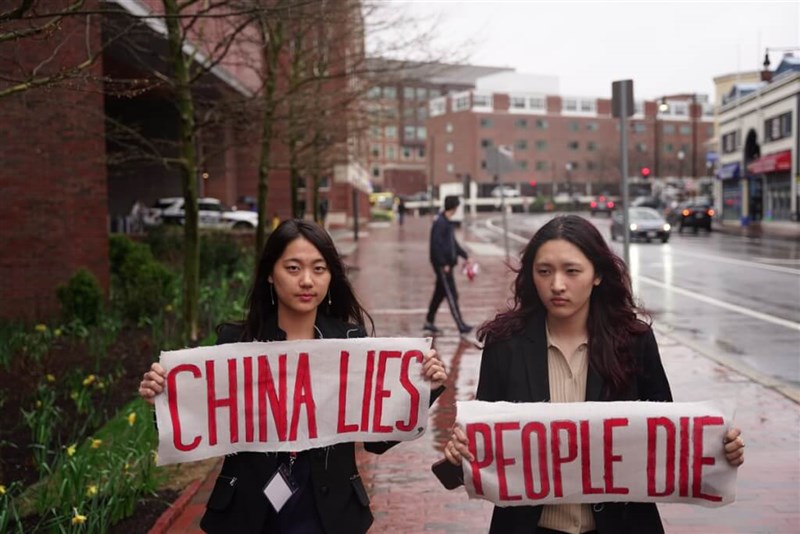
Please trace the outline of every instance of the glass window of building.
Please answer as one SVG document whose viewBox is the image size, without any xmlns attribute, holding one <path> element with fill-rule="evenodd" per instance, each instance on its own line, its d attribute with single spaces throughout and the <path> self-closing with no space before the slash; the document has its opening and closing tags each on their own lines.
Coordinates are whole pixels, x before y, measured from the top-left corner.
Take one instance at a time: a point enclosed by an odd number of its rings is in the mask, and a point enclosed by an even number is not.
<svg viewBox="0 0 800 534">
<path fill-rule="evenodd" d="M 417 116 L 418 120 L 423 121 L 427 119 L 428 114 L 428 110 L 427 106 L 422 106 L 417 109 Z"/>
<path fill-rule="evenodd" d="M 568 141 L 567 146 L 568 150 L 573 151 L 575 151 L 579 150 L 579 142 L 577 141 Z"/>
<path fill-rule="evenodd" d="M 427 100 L 428 98 L 428 89 L 423 87 L 420 87 L 416 88 L 416 98 L 419 100 Z"/>
<path fill-rule="evenodd" d="M 447 133 L 452 133 L 454 128 L 453 127 L 452 123 L 450 123 L 448 122 L 445 127 L 446 134 Z"/>
<path fill-rule="evenodd" d="M 373 177 L 380 177 L 381 173 L 381 171 L 379 167 L 373 167 L 372 169 L 372 173 Z"/>
<path fill-rule="evenodd" d="M 442 91 L 440 89 L 436 88 L 433 88 L 429 89 L 429 94 L 430 98 L 433 98 L 438 97 L 442 95 Z"/>
<path fill-rule="evenodd" d="M 386 138 L 393 139 L 397 138 L 397 127 L 395 126 L 386 126 L 384 132 L 385 130 L 385 136 Z"/>
<path fill-rule="evenodd" d="M 403 147 L 402 150 L 402 158 L 403 160 L 407 160 L 411 159 L 412 155 L 412 149 L 409 147 Z"/>
<path fill-rule="evenodd" d="M 587 169 L 588 170 L 592 171 L 597 169 L 597 166 L 595 162 L 593 161 L 587 161 L 586 165 Z"/>
<path fill-rule="evenodd" d="M 417 158 L 418 160 L 422 160 L 425 158 L 426 154 L 426 150 L 424 146 L 422 146 L 417 148 Z"/>
<path fill-rule="evenodd" d="M 376 138 L 381 138 L 382 136 L 382 129 L 378 126 L 371 126 L 370 129 L 371 137 Z"/>
<path fill-rule="evenodd" d="M 386 159 L 389 160 L 395 160 L 396 158 L 396 147 L 393 145 L 387 145 L 385 148 Z"/>
<path fill-rule="evenodd" d="M 596 121 L 591 121 L 586 123 L 586 130 L 595 132 L 599 130 L 599 125 Z"/>
<path fill-rule="evenodd" d="M 510 105 L 512 109 L 525 109 L 526 107 L 526 98 L 522 97 L 511 97 L 510 101 Z"/>
<path fill-rule="evenodd" d="M 673 144 L 669 143 L 666 143 L 664 147 L 664 151 L 668 153 L 674 152 L 673 151 L 674 149 Z"/>
<path fill-rule="evenodd" d="M 381 156 L 381 146 L 379 145 L 371 145 L 371 156 L 374 158 L 380 158 Z"/>
<path fill-rule="evenodd" d="M 414 140 L 416 136 L 416 127 L 412 125 L 410 126 L 408 125 L 404 127 L 404 139 L 407 140 Z"/>
<path fill-rule="evenodd" d="M 527 140 L 522 139 L 515 141 L 515 149 L 518 150 L 523 151 L 528 149 L 528 144 Z"/>
<path fill-rule="evenodd" d="M 568 130 L 572 132 L 576 132 L 580 130 L 580 125 L 578 122 L 574 121 L 570 121 L 568 124 Z"/>
<path fill-rule="evenodd" d="M 518 168 L 521 170 L 527 170 L 528 168 L 528 162 L 525 160 L 521 160 L 517 162 Z"/>
<path fill-rule="evenodd" d="M 515 127 L 518 128 L 522 129 L 526 129 L 528 125 L 528 123 L 527 119 L 516 119 L 515 122 Z"/>
<path fill-rule="evenodd" d="M 489 128 L 493 126 L 493 122 L 491 118 L 485 117 L 480 119 L 480 126 L 483 128 Z"/>
<path fill-rule="evenodd" d="M 529 108 L 533 110 L 544 110 L 546 107 L 546 101 L 544 97 L 530 97 L 528 100 Z"/>
<path fill-rule="evenodd" d="M 597 145 L 595 142 L 591 141 L 590 141 L 588 142 L 587 143 L 587 150 L 590 151 L 596 151 L 597 149 Z"/>
<path fill-rule="evenodd" d="M 546 130 L 547 128 L 547 120 L 545 119 L 536 119 L 536 129 L 539 130 Z"/>
<path fill-rule="evenodd" d="M 635 122 L 631 124 L 635 133 L 645 133 L 646 131 L 646 124 L 641 122 Z"/>
<path fill-rule="evenodd" d="M 407 105 L 406 105 L 403 110 L 403 117 L 407 119 L 411 119 L 415 117 L 415 112 L 414 108 Z"/>
<path fill-rule="evenodd" d="M 535 167 L 537 171 L 544 171 L 548 170 L 549 166 L 547 161 L 536 161 Z"/>
<path fill-rule="evenodd" d="M 384 87 L 383 88 L 383 97 L 387 99 L 396 99 L 397 97 L 397 91 L 396 87 L 392 86 L 386 86 Z"/>
<path fill-rule="evenodd" d="M 381 98 L 381 87 L 371 87 L 368 91 L 367 95 L 369 99 L 377 99 Z"/>
<path fill-rule="evenodd" d="M 576 99 L 572 98 L 565 98 L 563 101 L 563 110 L 570 112 L 574 112 L 578 110 L 578 104 Z"/>
<path fill-rule="evenodd" d="M 596 102 L 593 100 L 581 100 L 580 103 L 580 111 L 583 112 L 594 112 L 596 109 Z"/>
<path fill-rule="evenodd" d="M 416 135 L 418 140 L 426 140 L 427 134 L 426 127 L 422 126 L 423 127 L 417 127 L 416 130 Z"/>
<path fill-rule="evenodd" d="M 445 147 L 447 153 L 452 153 L 454 150 L 454 145 L 452 142 L 448 142 Z"/>
<path fill-rule="evenodd" d="M 673 134 L 675 133 L 675 129 L 674 125 L 670 124 L 665 124 L 663 127 L 663 133 L 666 134 Z"/>
<path fill-rule="evenodd" d="M 547 141 L 545 140 L 537 140 L 536 143 L 536 149 L 542 151 L 547 149 L 548 145 Z"/>
<path fill-rule="evenodd" d="M 454 165 L 451 163 L 447 163 L 446 167 L 446 171 L 451 174 L 454 173 Z"/>
<path fill-rule="evenodd" d="M 485 138 L 483 139 L 481 139 L 481 147 L 483 148 L 487 148 L 493 146 L 493 143 L 491 139 Z"/>
<path fill-rule="evenodd" d="M 679 128 L 679 133 L 682 135 L 687 135 L 691 134 L 691 127 L 687 125 L 681 125 Z"/>
<path fill-rule="evenodd" d="M 646 153 L 647 151 L 647 144 L 645 143 L 638 143 L 637 142 L 636 147 L 637 152 L 642 153 Z"/>
<path fill-rule="evenodd" d="M 412 87 L 404 87 L 403 95 L 405 100 L 413 100 L 415 95 L 415 89 Z"/>
</svg>

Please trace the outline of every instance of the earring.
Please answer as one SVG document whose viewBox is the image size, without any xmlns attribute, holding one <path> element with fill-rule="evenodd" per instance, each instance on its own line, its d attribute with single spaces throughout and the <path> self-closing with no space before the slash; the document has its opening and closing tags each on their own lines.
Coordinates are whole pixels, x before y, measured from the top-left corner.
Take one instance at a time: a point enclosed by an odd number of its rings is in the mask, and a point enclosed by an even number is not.
<svg viewBox="0 0 800 534">
<path fill-rule="evenodd" d="M 275 305 L 274 294 L 273 288 L 273 284 L 270 283 L 269 285 L 271 302 L 272 305 Z"/>
<path fill-rule="evenodd" d="M 331 296 L 330 292 L 330 288 L 328 291 L 328 297 L 327 301 L 329 306 L 333 305 L 332 304 Z"/>
</svg>

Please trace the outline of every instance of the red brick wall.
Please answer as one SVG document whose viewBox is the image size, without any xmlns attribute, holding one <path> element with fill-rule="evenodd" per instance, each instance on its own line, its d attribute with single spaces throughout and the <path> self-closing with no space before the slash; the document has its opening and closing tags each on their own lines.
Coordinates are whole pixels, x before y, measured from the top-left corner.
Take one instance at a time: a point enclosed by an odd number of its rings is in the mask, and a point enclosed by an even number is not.
<svg viewBox="0 0 800 534">
<path fill-rule="evenodd" d="M 103 106 L 103 97 L 94 82 L 73 81 L 63 88 L 32 90 L 0 100 L 0 193 L 4 205 L 0 212 L 0 318 L 41 320 L 58 312 L 58 304 L 55 294 L 57 286 L 64 283 L 81 267 L 87 267 L 107 290 L 109 281 L 106 175 Z M 57 31 L 47 38 L 25 39 L 16 43 L 5 43 L 0 51 L 0 66 L 6 73 L 13 60 L 20 60 L 21 66 L 15 73 L 19 75 L 51 55 L 57 43 L 64 43 L 51 63 L 39 72 L 44 75 L 85 60 L 85 18 L 65 20 Z M 88 34 L 93 47 L 99 44 L 100 29 L 94 18 Z M 94 78 L 103 75 L 99 61 L 89 71 Z"/>
</svg>

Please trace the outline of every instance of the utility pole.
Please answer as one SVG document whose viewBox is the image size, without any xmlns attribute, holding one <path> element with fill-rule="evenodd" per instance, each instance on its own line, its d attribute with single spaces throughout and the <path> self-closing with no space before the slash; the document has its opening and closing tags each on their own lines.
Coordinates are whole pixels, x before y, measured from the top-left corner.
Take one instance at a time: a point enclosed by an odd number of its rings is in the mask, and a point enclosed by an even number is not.
<svg viewBox="0 0 800 534">
<path fill-rule="evenodd" d="M 633 102 L 633 80 L 623 80 L 612 82 L 612 115 L 619 118 L 620 134 L 620 154 L 622 182 L 623 235 L 624 261 L 630 267 L 630 239 L 629 216 L 628 208 L 629 204 L 628 171 L 628 138 L 627 121 L 629 116 L 633 114 L 634 109 Z"/>
</svg>

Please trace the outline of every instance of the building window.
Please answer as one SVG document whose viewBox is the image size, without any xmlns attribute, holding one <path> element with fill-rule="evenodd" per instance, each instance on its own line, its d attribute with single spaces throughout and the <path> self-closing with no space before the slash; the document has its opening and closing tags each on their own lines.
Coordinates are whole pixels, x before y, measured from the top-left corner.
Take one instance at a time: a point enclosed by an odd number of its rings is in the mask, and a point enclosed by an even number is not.
<svg viewBox="0 0 800 534">
<path fill-rule="evenodd" d="M 396 139 L 397 137 L 397 127 L 395 126 L 386 126 L 384 132 L 385 130 L 385 137 L 389 139 Z"/>
<path fill-rule="evenodd" d="M 528 124 L 527 119 L 519 119 L 515 120 L 515 127 L 518 128 L 523 129 L 527 129 Z"/>
<path fill-rule="evenodd" d="M 707 136 L 709 137 L 713 137 L 714 135 L 714 127 L 713 125 L 707 127 Z"/>
<path fill-rule="evenodd" d="M 579 142 L 577 141 L 571 141 L 567 143 L 567 149 L 571 151 L 575 151 L 579 150 Z"/>
<path fill-rule="evenodd" d="M 535 165 L 535 169 L 538 171 L 545 171 L 549 169 L 548 162 L 544 161 L 537 161 Z"/>
<path fill-rule="evenodd" d="M 545 140 L 537 140 L 536 143 L 536 149 L 540 151 L 543 151 L 547 149 L 548 145 L 547 141 Z"/>
<path fill-rule="evenodd" d="M 528 162 L 525 160 L 521 160 L 517 162 L 518 168 L 523 171 L 528 169 Z"/>
<path fill-rule="evenodd" d="M 428 108 L 424 106 L 417 108 L 417 116 L 418 120 L 423 121 L 427 119 L 428 115 Z"/>
<path fill-rule="evenodd" d="M 479 107 L 484 108 L 491 108 L 492 104 L 491 97 L 490 95 L 480 94 L 473 93 L 472 97 L 473 103 L 473 108 Z"/>
<path fill-rule="evenodd" d="M 738 130 L 733 132 L 727 133 L 722 135 L 722 152 L 726 154 L 735 152 L 738 148 Z"/>
<path fill-rule="evenodd" d="M 397 97 L 397 92 L 396 87 L 391 86 L 387 86 L 383 88 L 383 97 L 386 99 L 396 99 Z"/>
<path fill-rule="evenodd" d="M 673 134 L 675 133 L 675 129 L 674 125 L 670 124 L 665 124 L 663 127 L 663 133 L 666 134 Z"/>
<path fill-rule="evenodd" d="M 435 98 L 429 102 L 429 108 L 430 116 L 434 117 L 442 115 L 446 112 L 446 98 Z"/>
<path fill-rule="evenodd" d="M 381 139 L 382 129 L 378 126 L 374 126 L 370 127 L 371 137 L 379 139 L 380 137 Z"/>
<path fill-rule="evenodd" d="M 577 99 L 564 99 L 563 102 L 563 110 L 565 111 L 572 112 L 576 112 L 578 109 Z"/>
<path fill-rule="evenodd" d="M 488 148 L 493 146 L 493 143 L 491 139 L 485 138 L 483 139 L 481 139 L 481 147 L 484 148 Z"/>
<path fill-rule="evenodd" d="M 415 126 L 405 126 L 404 129 L 404 139 L 407 140 L 414 140 L 415 138 L 416 130 Z"/>
<path fill-rule="evenodd" d="M 404 87 L 404 90 L 403 95 L 405 100 L 413 100 L 414 98 L 415 93 L 415 89 L 412 87 Z"/>
<path fill-rule="evenodd" d="M 452 142 L 448 142 L 445 147 L 447 153 L 453 153 L 454 149 L 454 145 Z"/>
<path fill-rule="evenodd" d="M 381 88 L 379 87 L 372 87 L 368 90 L 367 97 L 370 99 L 380 99 L 381 97 Z"/>
<path fill-rule="evenodd" d="M 452 123 L 450 123 L 448 122 L 445 127 L 446 134 L 447 133 L 452 133 L 454 128 L 453 127 Z"/>
<path fill-rule="evenodd" d="M 636 145 L 636 149 L 638 153 L 646 153 L 647 151 L 647 144 L 645 143 L 637 143 Z"/>
<path fill-rule="evenodd" d="M 418 147 L 417 152 L 417 159 L 420 160 L 424 160 L 426 155 L 426 152 L 425 147 Z"/>
<path fill-rule="evenodd" d="M 447 163 L 446 167 L 446 171 L 451 174 L 454 173 L 454 164 L 450 163 Z"/>
<path fill-rule="evenodd" d="M 412 149 L 409 147 L 403 147 L 402 150 L 402 158 L 403 160 L 407 160 L 411 159 L 412 155 Z"/>
<path fill-rule="evenodd" d="M 595 142 L 591 141 L 590 141 L 588 142 L 587 143 L 587 150 L 590 151 L 596 151 L 597 149 L 597 145 Z"/>
<path fill-rule="evenodd" d="M 469 92 L 462 92 L 452 95 L 452 101 L 453 111 L 455 112 L 470 109 L 470 96 Z"/>
<path fill-rule="evenodd" d="M 587 161 L 586 166 L 587 166 L 587 170 L 593 171 L 597 169 L 597 166 L 595 162 L 593 161 Z"/>
<path fill-rule="evenodd" d="M 592 121 L 586 123 L 586 130 L 595 132 L 599 130 L 599 124 L 596 122 Z"/>
<path fill-rule="evenodd" d="M 592 99 L 564 98 L 562 102 L 562 112 L 569 113 L 596 113 L 596 100 Z"/>
<path fill-rule="evenodd" d="M 485 169 L 487 168 L 487 164 L 486 160 L 481 160 L 481 169 Z"/>
<path fill-rule="evenodd" d="M 417 89 L 416 87 L 416 98 L 419 100 L 427 100 L 428 98 L 428 92 L 427 88 L 422 87 L 418 87 Z"/>
<path fill-rule="evenodd" d="M 526 97 L 511 97 L 510 101 L 510 105 L 512 109 L 516 109 L 523 110 L 526 108 Z"/>
<path fill-rule="evenodd" d="M 403 117 L 406 119 L 413 119 L 415 115 L 414 110 L 414 108 L 409 106 L 405 106 L 403 110 Z"/>
<path fill-rule="evenodd" d="M 433 98 L 440 97 L 442 93 L 440 89 L 436 88 L 432 88 L 430 89 L 429 90 L 429 94 L 430 98 Z"/>
<path fill-rule="evenodd" d="M 548 124 L 547 120 L 543 119 L 537 119 L 536 122 L 536 128 L 539 129 L 544 130 L 548 128 Z"/>
<path fill-rule="evenodd" d="M 633 123 L 632 124 L 632 128 L 635 134 L 636 133 L 645 133 L 646 131 L 646 124 L 641 122 L 635 122 Z"/>
<path fill-rule="evenodd" d="M 373 177 L 377 177 L 376 178 L 381 176 L 381 171 L 379 167 L 373 167 L 372 169 L 372 173 Z"/>
<path fill-rule="evenodd" d="M 668 144 L 665 144 L 664 150 L 666 153 L 670 153 L 673 152 L 674 148 L 672 144 L 670 143 L 666 143 Z"/>
<path fill-rule="evenodd" d="M 682 135 L 687 135 L 691 134 L 691 127 L 687 125 L 681 125 L 679 128 L 679 133 Z"/>
<path fill-rule="evenodd" d="M 531 97 L 528 101 L 530 110 L 545 110 L 546 106 L 546 101 L 544 97 Z"/>
<path fill-rule="evenodd" d="M 426 127 L 422 126 L 423 127 L 417 127 L 416 130 L 416 135 L 418 140 L 425 140 L 427 136 L 427 134 Z"/>
<path fill-rule="evenodd" d="M 764 136 L 766 141 L 774 141 L 789 137 L 792 135 L 791 112 L 787 112 L 779 116 L 770 118 L 764 121 Z"/>
<path fill-rule="evenodd" d="M 576 132 L 579 131 L 580 127 L 579 123 L 574 121 L 570 121 L 568 124 L 568 130 L 572 132 Z"/>
<path fill-rule="evenodd" d="M 491 118 L 490 118 L 485 117 L 480 119 L 480 126 L 483 128 L 489 128 L 493 126 L 493 122 Z"/>
<path fill-rule="evenodd" d="M 521 139 L 522 140 L 517 140 L 515 144 L 515 149 L 518 150 L 523 151 L 528 149 L 528 144 L 527 140 Z"/>
<path fill-rule="evenodd" d="M 371 148 L 371 156 L 376 159 L 381 157 L 381 146 L 379 145 L 372 145 Z"/>
<path fill-rule="evenodd" d="M 395 160 L 396 158 L 396 147 L 393 145 L 388 145 L 385 149 L 386 160 Z"/>
</svg>

